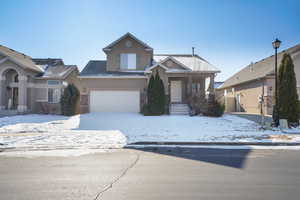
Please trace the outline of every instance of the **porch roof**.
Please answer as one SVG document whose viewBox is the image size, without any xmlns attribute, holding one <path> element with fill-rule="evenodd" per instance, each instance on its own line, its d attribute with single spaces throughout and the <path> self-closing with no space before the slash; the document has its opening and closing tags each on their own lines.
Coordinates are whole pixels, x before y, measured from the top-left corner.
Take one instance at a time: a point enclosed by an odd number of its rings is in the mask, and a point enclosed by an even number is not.
<svg viewBox="0 0 300 200">
<path fill-rule="evenodd" d="M 32 58 L 24 54 L 9 48 L 2 45 L 0 45 L 0 54 L 1 54 L 5 56 L 10 60 L 15 63 L 25 68 L 35 71 L 39 72 L 43 72 L 44 70 L 40 67 L 35 64 L 32 59 Z"/>
<path fill-rule="evenodd" d="M 157 54 L 153 56 L 155 62 L 158 63 L 163 61 L 167 58 L 169 57 L 177 61 L 187 67 L 194 72 L 213 72 L 217 73 L 221 71 L 204 59 L 197 55 L 185 54 Z"/>
</svg>

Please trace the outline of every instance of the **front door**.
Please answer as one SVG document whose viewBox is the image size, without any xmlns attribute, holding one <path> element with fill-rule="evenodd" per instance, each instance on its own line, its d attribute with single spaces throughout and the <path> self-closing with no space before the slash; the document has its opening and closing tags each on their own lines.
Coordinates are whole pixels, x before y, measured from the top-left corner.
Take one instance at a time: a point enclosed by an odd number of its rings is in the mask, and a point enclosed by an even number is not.
<svg viewBox="0 0 300 200">
<path fill-rule="evenodd" d="M 13 89 L 12 87 L 12 107 L 13 109 L 17 109 L 18 103 L 18 88 L 14 87 Z"/>
<path fill-rule="evenodd" d="M 170 96 L 171 94 L 171 103 L 181 103 L 182 101 L 182 81 L 171 81 Z"/>
</svg>

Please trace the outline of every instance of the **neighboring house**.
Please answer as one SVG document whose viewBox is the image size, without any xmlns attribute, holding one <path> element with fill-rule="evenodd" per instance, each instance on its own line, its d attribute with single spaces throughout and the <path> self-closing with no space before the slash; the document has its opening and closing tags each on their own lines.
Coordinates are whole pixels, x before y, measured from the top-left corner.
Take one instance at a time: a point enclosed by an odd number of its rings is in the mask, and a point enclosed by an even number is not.
<svg viewBox="0 0 300 200">
<path fill-rule="evenodd" d="M 74 65 L 64 65 L 62 59 L 33 59 L 26 55 L 4 46 L 0 45 L 0 106 L 1 112 L 13 111 L 21 113 L 27 112 L 42 113 L 53 113 L 60 114 L 60 106 L 59 102 L 63 88 L 69 83 L 78 83 L 77 74 L 78 76 L 78 68 Z"/>
<path fill-rule="evenodd" d="M 154 49 L 131 34 L 127 33 L 103 49 L 107 56 L 106 60 L 90 60 L 80 74 L 81 108 L 81 112 L 140 112 L 142 107 L 146 102 L 147 86 L 151 74 L 158 72 L 165 86 L 165 92 L 168 98 L 168 102 L 172 104 L 188 104 L 192 105 L 195 100 L 204 101 L 208 93 L 213 93 L 214 87 L 214 78 L 219 71 L 218 69 L 199 56 L 190 54 L 154 54 Z"/>
<path fill-rule="evenodd" d="M 225 104 L 226 112 L 243 112 L 259 114 L 262 112 L 265 114 L 272 114 L 273 106 L 272 99 L 273 99 L 275 83 L 275 78 L 274 74 L 275 62 L 274 56 L 269 57 L 255 63 L 252 63 L 241 70 L 225 81 L 223 85 L 217 89 L 217 94 L 219 101 Z M 284 53 L 289 53 L 293 60 L 295 68 L 294 69 L 296 74 L 298 95 L 300 94 L 300 44 L 283 51 L 278 54 L 278 68 L 279 68 L 282 57 Z"/>
</svg>

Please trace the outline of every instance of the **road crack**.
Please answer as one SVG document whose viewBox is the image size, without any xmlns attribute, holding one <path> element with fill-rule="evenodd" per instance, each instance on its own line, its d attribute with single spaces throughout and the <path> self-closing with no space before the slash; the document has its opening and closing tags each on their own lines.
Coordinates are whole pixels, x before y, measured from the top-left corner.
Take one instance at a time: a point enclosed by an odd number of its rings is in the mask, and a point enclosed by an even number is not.
<svg viewBox="0 0 300 200">
<path fill-rule="evenodd" d="M 95 200 L 96 200 L 100 199 L 103 194 L 107 191 L 111 189 L 115 183 L 117 183 L 120 179 L 126 175 L 128 171 L 134 167 L 138 162 L 140 158 L 140 154 L 136 154 L 136 158 L 135 159 L 123 172 L 110 183 L 104 187 L 104 189 L 98 193 L 94 199 Z"/>
</svg>

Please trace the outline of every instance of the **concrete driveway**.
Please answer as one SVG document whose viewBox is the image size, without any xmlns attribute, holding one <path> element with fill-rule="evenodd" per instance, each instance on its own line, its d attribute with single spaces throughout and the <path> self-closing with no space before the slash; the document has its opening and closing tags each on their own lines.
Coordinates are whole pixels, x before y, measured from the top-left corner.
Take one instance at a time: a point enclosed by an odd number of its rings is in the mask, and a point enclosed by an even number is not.
<svg viewBox="0 0 300 200">
<path fill-rule="evenodd" d="M 102 153 L 76 157 L 9 158 L 0 156 L 0 189 L 1 199 L 34 200 L 48 199 L 81 200 L 103 199 L 116 200 L 120 199 L 141 200 L 160 199 L 164 200 L 185 199 L 265 199 L 299 199 L 300 177 L 300 152 L 284 150 L 233 150 L 189 148 L 144 148 L 142 149 L 129 149 L 117 150 L 111 153 Z"/>
</svg>

